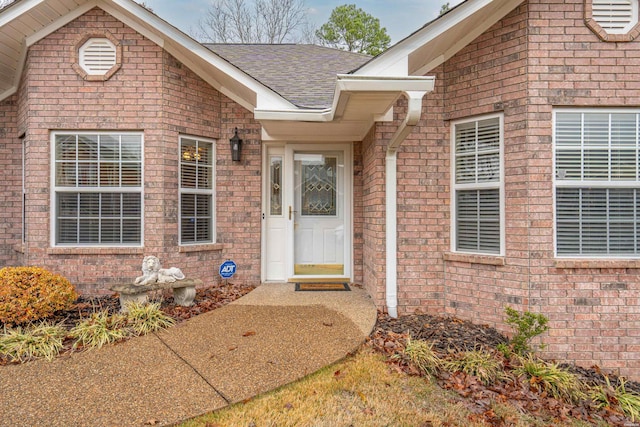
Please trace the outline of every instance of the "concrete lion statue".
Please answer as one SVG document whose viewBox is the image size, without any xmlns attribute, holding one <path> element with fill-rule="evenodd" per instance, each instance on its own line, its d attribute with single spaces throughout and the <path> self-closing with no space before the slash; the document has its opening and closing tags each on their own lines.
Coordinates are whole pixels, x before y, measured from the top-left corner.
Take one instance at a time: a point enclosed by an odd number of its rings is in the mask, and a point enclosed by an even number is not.
<svg viewBox="0 0 640 427">
<path fill-rule="evenodd" d="M 185 278 L 185 276 L 179 268 L 173 267 L 166 269 L 161 268 L 160 260 L 155 256 L 147 256 L 143 258 L 142 269 L 143 275 L 136 278 L 134 284 L 140 286 L 142 286 L 157 283 L 171 283 Z"/>
</svg>

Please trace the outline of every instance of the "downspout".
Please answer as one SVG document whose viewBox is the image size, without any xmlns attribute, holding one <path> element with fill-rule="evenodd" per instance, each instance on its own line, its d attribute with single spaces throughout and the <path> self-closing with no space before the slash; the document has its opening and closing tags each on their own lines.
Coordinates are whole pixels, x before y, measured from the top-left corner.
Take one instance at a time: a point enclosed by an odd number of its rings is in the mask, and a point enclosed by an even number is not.
<svg viewBox="0 0 640 427">
<path fill-rule="evenodd" d="M 422 111 L 422 100 L 427 91 L 407 91 L 403 93 L 408 99 L 407 115 L 392 137 L 387 147 L 385 167 L 386 191 L 386 301 L 388 315 L 393 318 L 398 318 L 397 275 L 397 151 L 399 147 L 420 120 Z"/>
</svg>

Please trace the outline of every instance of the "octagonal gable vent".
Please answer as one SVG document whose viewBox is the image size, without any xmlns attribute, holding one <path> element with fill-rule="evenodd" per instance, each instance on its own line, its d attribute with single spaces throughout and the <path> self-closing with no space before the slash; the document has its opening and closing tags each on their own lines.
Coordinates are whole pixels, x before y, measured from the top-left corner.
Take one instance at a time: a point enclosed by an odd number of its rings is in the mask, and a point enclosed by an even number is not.
<svg viewBox="0 0 640 427">
<path fill-rule="evenodd" d="M 592 7 L 592 17 L 604 30 L 611 34 L 623 34 L 629 31 L 638 21 L 638 0 L 593 0 Z"/>
<path fill-rule="evenodd" d="M 79 61 L 80 65 L 85 72 L 90 75 L 104 75 L 112 69 L 117 64 L 117 54 L 116 47 L 111 41 L 106 38 L 91 38 L 84 43 L 80 49 Z"/>
</svg>

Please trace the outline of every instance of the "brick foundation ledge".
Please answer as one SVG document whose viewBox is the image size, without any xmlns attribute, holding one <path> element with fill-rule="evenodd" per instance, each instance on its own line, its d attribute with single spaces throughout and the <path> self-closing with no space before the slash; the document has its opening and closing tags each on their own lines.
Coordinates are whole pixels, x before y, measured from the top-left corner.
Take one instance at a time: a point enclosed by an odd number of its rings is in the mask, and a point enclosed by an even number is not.
<svg viewBox="0 0 640 427">
<path fill-rule="evenodd" d="M 570 259 L 562 259 L 558 258 L 554 262 L 556 268 L 571 269 L 626 269 L 631 268 L 636 269 L 640 269 L 640 259 L 578 259 L 574 258 Z"/>
<path fill-rule="evenodd" d="M 46 251 L 47 255 L 144 255 L 144 248 L 138 247 L 126 248 L 128 247 L 57 247 L 53 248 L 48 248 Z"/>
<path fill-rule="evenodd" d="M 465 262 L 475 264 L 484 264 L 489 265 L 502 266 L 506 265 L 505 257 L 501 256 L 497 256 L 474 254 L 466 254 L 460 253 L 446 252 L 442 254 L 445 261 L 460 262 Z"/>
</svg>

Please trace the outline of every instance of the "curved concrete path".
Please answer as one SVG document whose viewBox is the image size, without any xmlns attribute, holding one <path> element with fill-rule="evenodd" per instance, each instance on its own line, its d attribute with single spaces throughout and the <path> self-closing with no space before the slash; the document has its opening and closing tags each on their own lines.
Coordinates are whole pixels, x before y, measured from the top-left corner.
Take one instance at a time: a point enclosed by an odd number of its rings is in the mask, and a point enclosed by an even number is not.
<svg viewBox="0 0 640 427">
<path fill-rule="evenodd" d="M 189 320 L 165 331 L 133 339 L 95 351 L 82 352 L 59 358 L 51 362 L 38 361 L 25 364 L 0 367 L 0 426 L 132 426 L 173 424 L 252 397 L 296 380 L 337 361 L 356 349 L 370 333 L 376 321 L 376 309 L 364 290 L 352 287 L 352 292 L 294 292 L 294 284 L 265 284 L 231 304 Z"/>
</svg>

